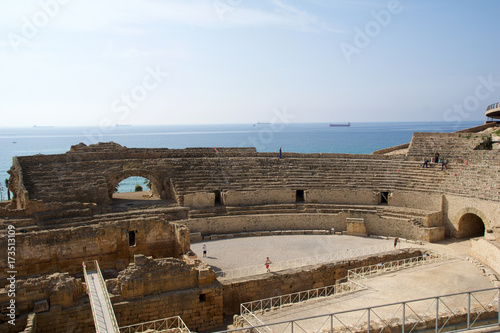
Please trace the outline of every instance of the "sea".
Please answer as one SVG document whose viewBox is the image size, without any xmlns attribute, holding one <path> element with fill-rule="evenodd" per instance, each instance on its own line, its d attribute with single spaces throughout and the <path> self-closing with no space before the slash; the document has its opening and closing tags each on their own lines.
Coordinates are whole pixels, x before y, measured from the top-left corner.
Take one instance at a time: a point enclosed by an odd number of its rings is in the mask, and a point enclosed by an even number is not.
<svg viewBox="0 0 500 333">
<path fill-rule="evenodd" d="M 12 165 L 12 157 L 17 156 L 24 156 L 40 154 L 61 154 L 70 150 L 71 146 L 82 142 L 88 145 L 100 142 L 114 142 L 130 148 L 161 148 L 180 149 L 188 147 L 255 147 L 258 152 L 278 152 L 280 148 L 285 152 L 312 153 L 336 153 L 369 154 L 377 150 L 410 142 L 413 132 L 451 132 L 480 125 L 483 121 L 463 121 L 461 122 L 354 122 L 347 126 L 338 126 L 332 127 L 327 123 L 265 123 L 243 124 L 199 125 L 116 126 L 103 128 L 93 127 L 61 127 L 37 126 L 26 128 L 0 128 L 0 200 L 7 200 L 5 181 L 9 176 L 7 172 Z M 136 184 L 143 185 L 143 179 L 135 176 L 121 182 L 118 192 L 131 192 Z"/>
</svg>

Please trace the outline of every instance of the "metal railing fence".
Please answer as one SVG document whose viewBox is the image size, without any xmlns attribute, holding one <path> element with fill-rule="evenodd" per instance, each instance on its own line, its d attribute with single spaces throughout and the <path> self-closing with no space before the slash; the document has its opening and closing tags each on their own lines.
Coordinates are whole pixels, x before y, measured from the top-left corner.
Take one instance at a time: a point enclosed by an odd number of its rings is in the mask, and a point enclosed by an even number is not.
<svg viewBox="0 0 500 333">
<path fill-rule="evenodd" d="M 317 264 L 331 262 L 348 259 L 361 256 L 385 252 L 393 250 L 395 248 L 390 243 L 385 245 L 375 246 L 371 247 L 339 251 L 315 256 L 307 257 L 273 263 L 270 267 L 272 271 L 277 271 L 294 268 Z M 249 276 L 265 273 L 266 270 L 264 265 L 257 265 L 223 271 L 215 271 L 217 278 L 222 279 L 236 278 L 240 277 Z M 400 248 L 401 244 L 397 246 Z"/>
<path fill-rule="evenodd" d="M 365 266 L 349 270 L 347 275 L 348 279 L 357 276 L 366 276 L 396 271 L 417 266 L 434 263 L 440 261 L 452 259 L 455 258 L 453 254 L 440 253 L 433 251 L 425 250 L 428 252 L 421 256 L 409 258 L 367 266 Z"/>
<path fill-rule="evenodd" d="M 240 312 L 242 316 L 271 309 L 279 308 L 285 305 L 302 302 L 313 298 L 326 297 L 337 294 L 343 294 L 360 290 L 366 289 L 366 283 L 363 283 L 364 278 L 360 277 L 358 278 L 362 281 L 352 279 L 352 280 L 329 286 L 283 295 L 259 300 L 240 304 Z"/>
<path fill-rule="evenodd" d="M 437 333 L 452 332 L 461 332 L 479 328 L 496 327 L 500 326 L 500 315 L 498 311 L 500 304 L 500 287 L 424 298 L 401 302 L 336 312 L 328 314 L 313 316 L 297 319 L 239 328 L 220 332 L 243 332 L 247 333 L 258 332 L 264 327 L 276 333 L 319 332 L 364 332 L 368 333 L 395 330 L 404 333 L 408 333 L 424 331 L 432 331 Z"/>
<path fill-rule="evenodd" d="M 171 317 L 132 325 L 120 327 L 119 332 L 122 333 L 129 333 L 152 332 L 169 332 L 176 333 L 174 332 L 187 333 L 191 332 L 179 316 L 174 316 L 176 317 Z"/>
<path fill-rule="evenodd" d="M 488 106 L 486 111 L 488 111 L 492 109 L 499 108 L 500 108 L 500 102 L 498 103 L 492 104 Z"/>
<path fill-rule="evenodd" d="M 84 272 L 84 277 L 88 293 L 91 303 L 91 308 L 94 321 L 97 333 L 101 331 L 98 323 L 99 322 L 95 308 L 95 304 L 100 302 L 95 298 L 90 289 L 90 285 L 88 280 L 87 271 L 87 265 L 93 266 L 93 267 L 97 274 L 100 286 L 101 286 L 104 294 L 106 310 L 109 314 L 112 325 L 113 332 L 119 332 L 118 324 L 116 318 L 113 307 L 111 303 L 110 299 L 105 282 L 102 276 L 100 268 L 97 260 L 92 260 L 94 261 L 85 262 L 82 264 Z"/>
</svg>

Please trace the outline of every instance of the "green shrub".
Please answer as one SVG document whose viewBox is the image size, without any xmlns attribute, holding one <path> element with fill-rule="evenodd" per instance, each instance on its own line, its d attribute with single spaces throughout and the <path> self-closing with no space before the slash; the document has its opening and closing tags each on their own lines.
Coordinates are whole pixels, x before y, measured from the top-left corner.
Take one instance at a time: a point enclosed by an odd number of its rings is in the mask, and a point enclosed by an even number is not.
<svg viewBox="0 0 500 333">
<path fill-rule="evenodd" d="M 143 187 L 140 185 L 136 185 L 135 188 L 135 192 L 138 192 L 143 191 Z"/>
</svg>

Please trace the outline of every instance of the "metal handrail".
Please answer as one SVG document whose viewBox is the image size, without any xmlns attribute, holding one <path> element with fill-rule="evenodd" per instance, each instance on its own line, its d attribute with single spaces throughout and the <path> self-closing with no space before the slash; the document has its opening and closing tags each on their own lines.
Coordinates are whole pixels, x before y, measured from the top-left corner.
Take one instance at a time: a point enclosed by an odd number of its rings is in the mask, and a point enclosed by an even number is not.
<svg viewBox="0 0 500 333">
<path fill-rule="evenodd" d="M 242 308 L 242 313 L 243 311 L 248 315 L 249 315 L 262 325 L 265 325 L 255 314 L 242 305 L 240 305 L 240 308 Z M 242 315 L 241 317 L 245 320 L 245 322 L 249 324 L 249 326 L 254 326 L 246 316 Z M 263 326 L 265 332 L 275 333 L 269 327 L 265 326 Z M 261 332 L 261 331 L 257 329 L 257 332 Z"/>
<path fill-rule="evenodd" d="M 487 111 L 492 110 L 490 109 L 500 108 L 500 101 L 499 103 L 495 103 L 488 106 L 486 110 Z"/>
<path fill-rule="evenodd" d="M 296 303 L 316 298 L 330 296 L 336 294 L 343 294 L 366 289 L 366 283 L 362 283 L 367 280 L 363 277 L 359 277 L 362 282 L 352 280 L 329 286 L 317 288 L 299 292 L 263 299 L 240 304 L 240 315 L 252 314 L 258 311 L 263 311 L 269 309 L 279 308 L 285 305 Z"/>
<path fill-rule="evenodd" d="M 171 330 L 179 330 L 179 332 L 187 333 L 191 332 L 187 326 L 179 316 L 175 316 L 147 322 L 121 327 L 119 329 L 121 333 L 135 333 L 144 332 L 148 330 L 154 330 L 154 332 L 165 332 Z"/>
<path fill-rule="evenodd" d="M 269 327 L 275 332 L 293 332 L 293 327 L 301 327 L 300 323 L 310 323 L 315 319 L 321 323 L 321 327 L 307 330 L 316 332 L 346 330 L 352 332 L 354 327 L 364 319 L 364 328 L 368 333 L 375 332 L 381 332 L 393 322 L 398 322 L 398 326 L 402 333 L 416 332 L 418 325 L 425 322 L 425 316 L 432 312 L 433 317 L 427 319 L 429 323 L 434 322 L 433 327 L 427 327 L 427 331 L 444 332 L 461 332 L 474 329 L 492 327 L 500 325 L 500 314 L 498 310 L 500 306 L 500 288 L 490 288 L 479 290 L 429 297 L 400 302 L 342 311 L 326 314 L 253 326 L 222 331 L 217 333 L 242 332 L 251 332 L 264 326 Z M 449 322 L 451 318 L 461 314 L 465 316 L 463 324 L 466 328 L 457 328 Z M 490 312 L 496 316 L 487 323 L 478 323 L 479 317 L 486 312 Z M 354 315 L 357 311 L 362 314 L 354 324 L 348 322 L 342 316 Z M 417 306 L 416 302 L 426 302 L 427 309 L 422 314 L 412 308 Z M 395 313 L 389 319 L 380 317 L 376 311 L 384 310 Z M 382 320 L 383 327 L 375 328 L 374 317 Z M 488 293 L 485 301 L 480 301 L 480 293 Z M 449 304 L 445 303 L 446 298 L 452 298 Z M 334 327 L 334 323 L 338 323 L 338 327 Z"/>
<path fill-rule="evenodd" d="M 394 249 L 392 244 L 388 244 L 386 245 L 376 246 L 364 248 L 339 251 L 328 253 L 321 255 L 306 257 L 290 260 L 274 263 L 271 266 L 272 270 L 277 271 L 322 263 L 343 260 L 365 255 L 367 255 L 389 251 Z M 224 271 L 216 271 L 216 276 L 220 279 L 235 278 L 260 274 L 267 272 L 264 265 L 255 265 L 246 267 L 233 269 Z"/>
<path fill-rule="evenodd" d="M 103 291 L 105 295 L 105 301 L 107 309 L 112 316 L 111 317 L 112 326 L 114 332 L 118 333 L 119 329 L 113 307 L 111 303 L 110 299 L 105 282 L 102 276 L 99 265 L 96 259 L 88 263 L 95 264 L 96 271 L 99 281 L 100 285 L 103 287 Z M 100 332 L 96 313 L 93 305 L 94 305 L 96 301 L 90 291 L 89 286 L 89 282 L 87 276 L 86 262 L 82 263 L 84 272 L 84 276 L 89 297 L 91 301 L 91 306 L 93 317 L 97 332 Z"/>
<path fill-rule="evenodd" d="M 408 268 L 421 265 L 433 263 L 439 261 L 446 260 L 455 258 L 453 254 L 448 254 L 440 253 L 433 251 L 427 251 L 427 253 L 421 256 L 403 259 L 389 262 L 366 266 L 348 270 L 347 276 L 351 279 L 351 275 L 360 276 L 364 276 L 397 271 Z"/>
</svg>

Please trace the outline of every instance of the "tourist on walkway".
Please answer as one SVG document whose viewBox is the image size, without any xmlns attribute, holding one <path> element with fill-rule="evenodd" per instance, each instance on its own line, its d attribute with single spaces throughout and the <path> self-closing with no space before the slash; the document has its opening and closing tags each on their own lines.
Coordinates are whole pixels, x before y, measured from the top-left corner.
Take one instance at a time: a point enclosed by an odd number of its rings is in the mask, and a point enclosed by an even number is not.
<svg viewBox="0 0 500 333">
<path fill-rule="evenodd" d="M 270 268 L 269 268 L 272 263 L 269 258 L 268 256 L 265 262 L 265 266 L 267 270 L 267 272 L 270 272 Z"/>
<path fill-rule="evenodd" d="M 203 245 L 203 257 L 206 257 L 207 255 L 207 247 L 205 243 Z"/>
<path fill-rule="evenodd" d="M 282 156 L 282 149 L 280 146 L 279 153 L 279 158 L 283 157 Z"/>
<path fill-rule="evenodd" d="M 394 248 L 396 248 L 398 244 L 399 240 L 399 239 L 397 236 L 394 240 Z"/>
</svg>

